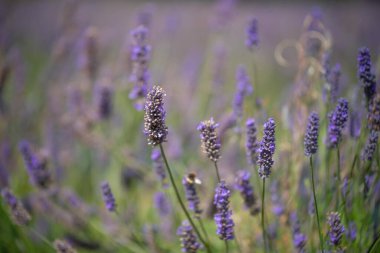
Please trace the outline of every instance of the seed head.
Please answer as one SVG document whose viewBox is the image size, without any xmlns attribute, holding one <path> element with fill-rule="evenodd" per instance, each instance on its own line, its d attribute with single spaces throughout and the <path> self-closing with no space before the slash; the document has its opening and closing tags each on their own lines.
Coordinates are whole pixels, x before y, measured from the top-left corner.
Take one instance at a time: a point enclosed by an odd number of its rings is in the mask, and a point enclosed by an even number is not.
<svg viewBox="0 0 380 253">
<path fill-rule="evenodd" d="M 209 159 L 215 162 L 217 162 L 220 157 L 221 157 L 220 154 L 221 144 L 216 132 L 216 128 L 219 127 L 219 124 L 215 123 L 212 117 L 210 120 L 207 120 L 202 122 L 198 125 L 197 130 L 200 131 L 201 146 L 204 153 L 206 153 Z"/>
</svg>

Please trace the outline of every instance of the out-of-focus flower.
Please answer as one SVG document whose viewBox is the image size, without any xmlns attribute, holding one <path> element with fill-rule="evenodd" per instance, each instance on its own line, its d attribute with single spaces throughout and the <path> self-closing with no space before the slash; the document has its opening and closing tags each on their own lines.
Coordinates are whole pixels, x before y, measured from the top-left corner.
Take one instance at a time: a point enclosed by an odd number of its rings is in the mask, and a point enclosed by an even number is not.
<svg viewBox="0 0 380 253">
<path fill-rule="evenodd" d="M 328 147 L 333 148 L 337 146 L 341 140 L 342 131 L 346 125 L 346 123 L 348 119 L 348 102 L 345 98 L 340 98 L 339 100 L 338 98 L 338 103 L 334 111 L 329 114 L 328 138 Z"/>
<path fill-rule="evenodd" d="M 254 17 L 250 19 L 246 29 L 246 39 L 245 44 L 249 50 L 251 50 L 256 47 L 257 47 L 259 43 L 258 28 L 258 20 Z"/>
<path fill-rule="evenodd" d="M 256 165 L 257 161 L 257 155 L 259 144 L 257 140 L 257 130 L 255 121 L 253 118 L 249 118 L 246 122 L 246 151 L 247 161 L 249 165 Z"/>
<path fill-rule="evenodd" d="M 253 89 L 249 79 L 248 75 L 244 66 L 240 65 L 237 69 L 236 74 L 236 80 L 237 80 L 235 96 L 233 102 L 233 112 L 235 117 L 239 119 L 243 116 L 243 109 L 244 97 L 248 96 L 249 95 L 253 92 Z"/>
<path fill-rule="evenodd" d="M 171 213 L 171 206 L 169 201 L 163 192 L 157 192 L 154 196 L 154 202 L 155 206 L 158 211 L 159 215 L 162 217 L 166 217 L 170 215 Z"/>
<path fill-rule="evenodd" d="M 378 93 L 372 100 L 369 105 L 368 121 L 368 125 L 371 130 L 379 132 L 380 130 L 380 93 Z"/>
<path fill-rule="evenodd" d="M 366 144 L 363 150 L 361 155 L 361 159 L 364 161 L 372 161 L 377 147 L 378 141 L 378 132 L 372 131 L 371 131 L 369 136 L 368 137 Z"/>
<path fill-rule="evenodd" d="M 115 199 L 108 182 L 104 182 L 101 184 L 101 188 L 104 202 L 108 211 L 113 212 L 117 211 L 116 210 L 116 203 Z"/>
<path fill-rule="evenodd" d="M 20 226 L 25 226 L 29 224 L 31 220 L 31 218 L 29 212 L 25 209 L 23 205 L 13 194 L 9 189 L 6 188 L 1 191 L 1 194 L 6 203 L 9 207 L 10 208 L 12 221 L 16 224 Z"/>
<path fill-rule="evenodd" d="M 76 252 L 72 246 L 66 241 L 58 239 L 54 241 L 54 247 L 57 253 L 76 253 Z"/>
<path fill-rule="evenodd" d="M 154 148 L 152 151 L 151 155 L 151 159 L 153 162 L 153 168 L 156 174 L 161 183 L 164 188 L 168 187 L 168 185 L 165 181 L 166 177 L 166 173 L 160 151 L 158 148 Z"/>
<path fill-rule="evenodd" d="M 195 187 L 197 183 L 199 180 L 194 173 L 191 173 L 182 178 L 182 183 L 185 188 L 186 198 L 188 202 L 189 209 L 193 211 L 198 218 L 200 214 L 201 214 L 203 210 L 201 210 L 199 206 L 200 202 L 199 197 L 197 193 L 197 191 Z"/>
<path fill-rule="evenodd" d="M 187 221 L 184 221 L 177 231 L 177 235 L 180 237 L 182 252 L 191 253 L 195 253 L 201 248 L 201 244 L 199 243 L 197 238 L 193 231 L 193 229 L 189 224 Z"/>
<path fill-rule="evenodd" d="M 254 190 L 250 183 L 250 176 L 251 176 L 250 172 L 246 170 L 243 170 L 239 172 L 237 177 L 236 178 L 236 182 L 235 187 L 241 194 L 244 200 L 244 204 L 246 208 L 250 211 L 251 215 L 255 215 L 259 213 L 260 210 L 257 204 L 257 198 L 254 193 Z"/>
<path fill-rule="evenodd" d="M 366 97 L 368 102 L 371 101 L 374 96 L 376 92 L 376 78 L 371 69 L 372 67 L 370 52 L 368 48 L 363 47 L 359 49 L 358 58 L 357 60 L 358 64 L 358 76 L 364 89 L 364 93 Z"/>
<path fill-rule="evenodd" d="M 276 216 L 280 216 L 285 213 L 285 208 L 280 194 L 279 193 L 279 183 L 276 179 L 271 185 L 270 189 L 271 195 L 272 207 L 272 211 Z"/>
<path fill-rule="evenodd" d="M 331 212 L 328 216 L 329 231 L 328 232 L 330 243 L 336 247 L 340 245 L 345 229 L 341 221 L 339 213 L 335 212 Z"/>
<path fill-rule="evenodd" d="M 296 213 L 294 212 L 293 211 L 290 218 L 292 226 L 293 242 L 294 246 L 298 253 L 304 253 L 305 251 L 306 242 L 307 238 L 306 235 L 301 232 L 301 226 Z"/>
</svg>

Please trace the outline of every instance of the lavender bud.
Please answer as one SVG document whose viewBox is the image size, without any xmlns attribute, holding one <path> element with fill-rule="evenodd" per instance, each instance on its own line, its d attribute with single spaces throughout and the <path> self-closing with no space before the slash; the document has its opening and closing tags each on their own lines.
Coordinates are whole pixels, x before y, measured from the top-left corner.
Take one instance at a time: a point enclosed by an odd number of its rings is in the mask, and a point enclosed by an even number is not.
<svg viewBox="0 0 380 253">
<path fill-rule="evenodd" d="M 12 221 L 16 224 L 20 226 L 25 226 L 29 224 L 31 220 L 31 218 L 29 212 L 25 209 L 23 205 L 13 194 L 9 189 L 6 188 L 1 191 L 1 194 L 6 203 L 9 207 L 10 208 Z"/>
<path fill-rule="evenodd" d="M 220 152 L 221 146 L 220 141 L 218 137 L 216 132 L 216 128 L 219 127 L 219 124 L 215 123 L 212 117 L 210 120 L 207 120 L 202 122 L 198 125 L 197 130 L 200 131 L 200 136 L 202 145 L 202 149 L 204 153 L 206 153 L 209 159 L 215 162 L 217 162 L 220 157 Z"/>
<path fill-rule="evenodd" d="M 237 177 L 236 180 L 235 188 L 240 192 L 244 200 L 245 207 L 250 210 L 251 215 L 255 215 L 259 213 L 260 209 L 257 204 L 257 198 L 254 193 L 254 190 L 250 183 L 250 177 L 251 175 L 249 171 L 245 170 L 239 172 Z"/>
<path fill-rule="evenodd" d="M 165 217 L 170 216 L 171 212 L 171 206 L 167 198 L 163 192 L 157 192 L 154 196 L 154 202 L 155 206 L 159 213 L 160 217 Z"/>
<path fill-rule="evenodd" d="M 372 161 L 373 158 L 377 147 L 378 139 L 378 132 L 372 131 L 371 131 L 369 136 L 368 137 L 364 150 L 362 151 L 361 158 L 364 161 Z"/>
<path fill-rule="evenodd" d="M 162 184 L 162 185 L 164 188 L 168 187 L 168 185 L 165 181 L 166 177 L 166 173 L 161 155 L 161 153 L 159 149 L 155 148 L 152 151 L 151 155 L 151 159 L 153 162 L 153 168 L 156 174 L 156 175 Z"/>
<path fill-rule="evenodd" d="M 166 95 L 163 89 L 159 86 L 154 86 L 149 92 L 147 96 L 144 108 L 145 112 L 144 119 L 144 133 L 148 138 L 148 145 L 156 146 L 166 141 L 167 139 L 168 129 L 165 123 L 166 112 L 163 106 L 164 105 L 163 100 L 164 96 Z"/>
<path fill-rule="evenodd" d="M 67 242 L 63 240 L 56 239 L 54 242 L 54 247 L 57 253 L 76 253 L 76 249 L 75 251 L 74 248 Z"/>
<path fill-rule="evenodd" d="M 330 214 L 329 212 L 328 219 L 329 229 L 328 233 L 330 241 L 331 244 L 335 246 L 335 247 L 340 245 L 343 234 L 345 230 L 344 226 L 342 225 L 339 213 L 335 212 L 331 212 Z"/>
<path fill-rule="evenodd" d="M 233 103 L 233 112 L 236 118 L 241 118 L 243 115 L 243 107 L 244 97 L 247 96 L 253 92 L 253 89 L 248 76 L 244 67 L 245 66 L 239 66 L 237 69 L 236 76 L 237 82 L 236 87 L 236 91 Z"/>
<path fill-rule="evenodd" d="M 23 157 L 25 165 L 27 169 L 30 179 L 31 183 L 37 187 L 42 188 L 40 189 L 45 189 L 49 187 L 52 180 L 51 179 L 51 175 L 48 169 L 47 170 L 46 161 L 41 160 L 33 153 L 31 148 L 28 142 L 26 141 L 21 141 L 19 144 L 19 149 Z"/>
<path fill-rule="evenodd" d="M 263 178 L 268 178 L 271 173 L 271 166 L 272 168 L 274 162 L 273 159 L 273 155 L 275 151 L 275 121 L 271 118 L 269 118 L 267 122 L 264 125 L 264 133 L 263 138 L 260 143 L 260 146 L 258 152 L 259 154 L 257 164 L 258 162 L 259 167 L 258 172 L 260 177 Z"/>
<path fill-rule="evenodd" d="M 256 18 L 251 18 L 246 29 L 246 38 L 247 36 L 245 43 L 248 49 L 251 50 L 255 47 L 257 47 L 259 42 L 258 29 L 258 22 Z"/>
<path fill-rule="evenodd" d="M 183 184 L 185 188 L 186 198 L 188 202 L 189 209 L 193 211 L 197 217 L 199 217 L 203 210 L 201 210 L 199 206 L 200 202 L 199 197 L 197 193 L 197 191 L 195 187 L 197 179 L 195 174 L 194 173 L 190 173 L 182 179 L 182 184 Z"/>
<path fill-rule="evenodd" d="M 177 235 L 180 237 L 182 252 L 191 253 L 195 253 L 201 248 L 201 244 L 199 243 L 197 238 L 193 231 L 193 229 L 189 224 L 187 221 L 184 221 L 177 231 Z"/>
<path fill-rule="evenodd" d="M 368 121 L 368 125 L 371 130 L 379 132 L 380 130 L 380 93 L 373 98 L 369 105 Z"/>
<path fill-rule="evenodd" d="M 225 182 L 221 181 L 218 185 L 215 191 L 214 202 L 216 209 L 216 214 L 214 215 L 214 219 L 217 226 L 217 234 L 221 240 L 230 240 L 234 239 L 234 233 L 233 226 L 234 228 L 234 223 L 232 219 L 232 212 L 229 208 L 229 203 L 230 203 L 229 199 L 231 195 L 230 190 L 226 186 Z"/>
<path fill-rule="evenodd" d="M 376 78 L 374 74 L 373 75 L 371 70 L 372 66 L 370 52 L 368 48 L 363 47 L 359 49 L 359 52 L 357 60 L 358 66 L 358 76 L 360 81 L 361 81 L 367 101 L 371 101 L 376 92 Z"/>
<path fill-rule="evenodd" d="M 115 199 L 108 182 L 102 182 L 101 187 L 103 198 L 103 200 L 106 206 L 107 210 L 111 212 L 115 212 L 116 210 L 116 203 Z"/>
<path fill-rule="evenodd" d="M 312 112 L 309 117 L 305 136 L 304 140 L 304 144 L 305 150 L 304 152 L 306 156 L 310 156 L 316 153 L 318 149 L 318 145 L 319 117 L 317 113 L 313 112 Z"/>
<path fill-rule="evenodd" d="M 341 140 L 342 131 L 344 128 L 348 119 L 348 102 L 345 98 L 340 98 L 339 100 L 338 98 L 338 103 L 334 111 L 329 114 L 328 140 L 328 145 L 331 149 L 337 146 Z"/>
<path fill-rule="evenodd" d="M 257 130 L 256 126 L 255 121 L 253 118 L 249 118 L 246 122 L 246 151 L 247 161 L 249 165 L 255 165 L 257 161 L 257 154 L 259 145 L 257 141 Z"/>
</svg>

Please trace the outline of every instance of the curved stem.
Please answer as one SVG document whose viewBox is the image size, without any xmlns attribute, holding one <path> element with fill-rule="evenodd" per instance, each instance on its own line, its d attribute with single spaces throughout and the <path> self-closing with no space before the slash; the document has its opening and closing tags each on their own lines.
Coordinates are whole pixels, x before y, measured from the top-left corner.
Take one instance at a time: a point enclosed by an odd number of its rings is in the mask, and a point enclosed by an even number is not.
<svg viewBox="0 0 380 253">
<path fill-rule="evenodd" d="M 199 231 L 186 208 L 183 201 L 182 200 L 177 187 L 169 165 L 162 145 L 163 144 L 159 144 L 160 149 L 162 157 L 165 163 L 169 176 L 171 182 L 176 196 L 179 203 L 182 209 L 190 223 L 201 242 L 204 244 L 208 252 L 211 252 L 209 246 L 205 241 L 201 235 Z"/>
<path fill-rule="evenodd" d="M 263 233 L 264 249 L 264 252 L 266 252 L 266 233 L 265 228 L 264 215 L 264 211 L 265 195 L 265 178 L 263 178 L 263 182 L 262 197 L 262 207 L 261 212 L 262 210 L 261 214 L 262 218 L 261 220 Z"/>
<path fill-rule="evenodd" d="M 221 180 L 218 167 L 216 160 L 214 163 L 215 168 L 218 181 L 219 184 Z"/>
<path fill-rule="evenodd" d="M 317 202 L 316 197 L 315 188 L 314 171 L 313 167 L 312 156 L 310 156 L 310 163 L 312 178 L 312 186 L 314 202 L 315 207 L 316 211 L 317 221 L 319 234 L 320 244 L 321 249 L 322 253 L 324 252 L 323 249 L 323 239 L 321 230 L 320 225 L 319 214 Z"/>
</svg>

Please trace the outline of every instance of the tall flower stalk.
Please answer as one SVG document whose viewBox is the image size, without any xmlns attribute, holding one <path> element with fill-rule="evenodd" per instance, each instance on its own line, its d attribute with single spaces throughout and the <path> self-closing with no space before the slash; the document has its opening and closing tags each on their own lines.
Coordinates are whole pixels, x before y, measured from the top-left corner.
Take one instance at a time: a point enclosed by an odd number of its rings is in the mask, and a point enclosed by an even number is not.
<svg viewBox="0 0 380 253">
<path fill-rule="evenodd" d="M 194 230 L 201 242 L 205 245 L 208 252 L 210 252 L 209 245 L 205 242 L 189 213 L 186 208 L 184 203 L 181 197 L 173 175 L 164 151 L 162 143 L 167 140 L 168 129 L 165 123 L 166 112 L 164 106 L 163 99 L 166 95 L 163 89 L 159 86 L 155 86 L 148 92 L 144 107 L 145 114 L 144 117 L 144 133 L 147 137 L 148 144 L 152 146 L 159 146 L 163 160 L 166 166 L 170 181 L 173 187 L 177 200 L 181 207 L 184 213 Z"/>
<path fill-rule="evenodd" d="M 265 211 L 265 180 L 271 173 L 271 169 L 273 165 L 274 161 L 273 162 L 273 157 L 275 150 L 275 126 L 276 128 L 275 122 L 273 118 L 269 118 L 267 122 L 264 125 L 264 134 L 262 139 L 260 143 L 260 146 L 258 150 L 258 158 L 257 163 L 259 167 L 258 172 L 263 181 L 262 200 L 261 218 L 262 218 L 261 222 L 263 233 L 264 247 L 265 252 L 266 250 L 266 242 L 265 219 L 264 215 Z"/>
<path fill-rule="evenodd" d="M 323 249 L 323 238 L 320 225 L 319 213 L 318 208 L 315 190 L 315 185 L 314 172 L 312 155 L 316 154 L 318 147 L 319 124 L 319 117 L 317 113 L 313 112 L 312 112 L 309 117 L 305 136 L 304 141 L 305 152 L 305 156 L 309 157 L 310 161 L 310 166 L 312 178 L 312 186 L 313 196 L 318 227 L 320 246 L 322 253 L 324 252 Z"/>
</svg>

